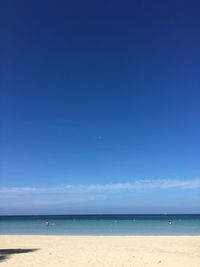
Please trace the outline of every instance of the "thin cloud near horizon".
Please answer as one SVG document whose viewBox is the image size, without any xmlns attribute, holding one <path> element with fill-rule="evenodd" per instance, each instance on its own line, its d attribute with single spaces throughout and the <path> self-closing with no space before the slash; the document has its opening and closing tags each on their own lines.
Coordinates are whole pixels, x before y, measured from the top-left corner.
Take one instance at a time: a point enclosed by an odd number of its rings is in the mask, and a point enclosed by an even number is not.
<svg viewBox="0 0 200 267">
<path fill-rule="evenodd" d="M 17 187 L 9 187 L 5 186 L 0 188 L 0 194 L 10 194 L 14 193 L 19 194 L 23 193 L 26 194 L 33 193 L 31 194 L 38 193 L 68 193 L 73 192 L 71 193 L 88 192 L 99 192 L 133 190 L 138 190 L 142 189 L 146 190 L 155 189 L 161 189 L 165 190 L 170 189 L 196 189 L 200 188 L 200 177 L 195 179 L 187 179 L 183 180 L 179 179 L 154 179 L 156 180 L 151 179 L 137 180 L 132 182 L 120 183 L 116 183 L 94 184 L 67 184 L 59 185 L 52 187 L 31 187 L 27 186 Z"/>
</svg>

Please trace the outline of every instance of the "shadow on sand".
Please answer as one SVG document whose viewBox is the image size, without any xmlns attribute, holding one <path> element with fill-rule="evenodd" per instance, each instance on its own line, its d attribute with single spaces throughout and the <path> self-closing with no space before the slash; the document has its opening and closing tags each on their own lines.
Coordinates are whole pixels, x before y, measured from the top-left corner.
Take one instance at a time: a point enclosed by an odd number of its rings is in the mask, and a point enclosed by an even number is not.
<svg viewBox="0 0 200 267">
<path fill-rule="evenodd" d="M 0 249 L 0 262 L 7 260 L 11 255 L 17 254 L 28 253 L 37 251 L 39 249 Z"/>
</svg>

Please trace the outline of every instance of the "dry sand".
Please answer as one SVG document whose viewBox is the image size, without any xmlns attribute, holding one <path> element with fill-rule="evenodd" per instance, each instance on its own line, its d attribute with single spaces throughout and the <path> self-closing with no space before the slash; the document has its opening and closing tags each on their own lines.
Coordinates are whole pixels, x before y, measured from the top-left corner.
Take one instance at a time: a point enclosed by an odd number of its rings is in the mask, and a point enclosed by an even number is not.
<svg viewBox="0 0 200 267">
<path fill-rule="evenodd" d="M 107 266 L 111 267 L 115 266 L 150 267 L 160 266 L 161 267 L 200 267 L 200 237 L 114 237 L 95 237 L 45 236 L 0 236 L 0 266 L 3 267 L 50 267 L 70 267 Z"/>
</svg>

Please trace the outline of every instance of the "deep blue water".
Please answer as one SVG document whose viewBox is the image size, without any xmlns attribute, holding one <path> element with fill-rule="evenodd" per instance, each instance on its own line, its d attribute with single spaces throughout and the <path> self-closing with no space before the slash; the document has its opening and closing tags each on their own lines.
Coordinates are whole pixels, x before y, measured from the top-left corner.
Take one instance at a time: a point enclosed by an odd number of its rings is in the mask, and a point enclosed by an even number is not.
<svg viewBox="0 0 200 267">
<path fill-rule="evenodd" d="M 40 216 L 0 216 L 0 234 L 26 234 L 59 235 L 200 235 L 200 215 L 46 215 Z M 44 223 L 47 219 L 50 225 L 47 227 Z M 172 220 L 172 225 L 168 224 L 168 220 Z"/>
</svg>

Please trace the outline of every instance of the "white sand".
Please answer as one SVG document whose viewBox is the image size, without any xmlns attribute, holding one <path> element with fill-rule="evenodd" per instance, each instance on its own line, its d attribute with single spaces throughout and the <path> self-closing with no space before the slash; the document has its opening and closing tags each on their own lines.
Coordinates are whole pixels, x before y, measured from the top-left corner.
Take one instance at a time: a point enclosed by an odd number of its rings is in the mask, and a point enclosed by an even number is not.
<svg viewBox="0 0 200 267">
<path fill-rule="evenodd" d="M 0 236 L 0 266 L 3 267 L 49 267 L 55 266 L 62 267 L 67 266 L 71 267 L 108 266 L 110 267 L 114 266 L 153 267 L 157 266 L 166 267 L 200 267 L 200 237 L 89 237 L 49 236 Z M 23 252 L 23 250 L 13 250 L 16 249 L 35 249 L 36 247 L 38 250 L 32 252 L 22 253 L 15 252 Z"/>
</svg>

